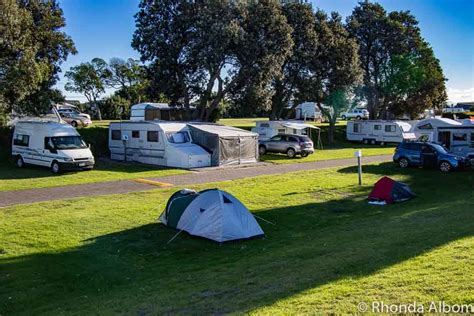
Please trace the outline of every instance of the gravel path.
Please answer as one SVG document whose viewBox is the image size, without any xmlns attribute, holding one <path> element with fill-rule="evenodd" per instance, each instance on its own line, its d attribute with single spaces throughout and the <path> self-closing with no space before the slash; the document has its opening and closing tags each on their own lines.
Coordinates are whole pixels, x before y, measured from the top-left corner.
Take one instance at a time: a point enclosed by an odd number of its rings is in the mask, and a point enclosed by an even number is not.
<svg viewBox="0 0 474 316">
<path fill-rule="evenodd" d="M 248 178 L 263 175 L 270 175 L 309 170 L 313 170 L 334 167 L 342 167 L 355 165 L 355 158 L 342 159 L 290 164 L 265 164 L 254 166 L 228 167 L 220 168 L 208 168 L 201 171 L 196 171 L 192 173 L 154 178 L 148 178 L 144 181 L 140 182 L 132 180 L 115 181 L 86 184 L 34 189 L 0 192 L 0 207 L 4 207 L 13 205 L 65 199 L 88 196 L 93 196 L 126 193 L 156 189 L 160 187 L 160 183 L 181 186 L 224 181 L 244 178 Z M 363 158 L 363 164 L 370 163 L 392 161 L 392 155 L 382 155 L 380 156 L 368 156 Z M 153 184 L 154 180 L 158 182 Z"/>
</svg>

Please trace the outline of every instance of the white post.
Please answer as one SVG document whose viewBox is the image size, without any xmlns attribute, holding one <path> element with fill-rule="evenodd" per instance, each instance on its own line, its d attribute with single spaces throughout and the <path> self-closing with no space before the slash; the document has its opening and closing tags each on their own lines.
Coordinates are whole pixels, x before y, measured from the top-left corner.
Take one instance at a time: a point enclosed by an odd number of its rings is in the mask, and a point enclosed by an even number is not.
<svg viewBox="0 0 474 316">
<path fill-rule="evenodd" d="M 361 160 L 362 156 L 362 152 L 361 150 L 357 150 L 355 153 L 355 157 L 357 158 L 358 168 L 358 180 L 360 187 L 362 184 L 362 165 Z"/>
</svg>

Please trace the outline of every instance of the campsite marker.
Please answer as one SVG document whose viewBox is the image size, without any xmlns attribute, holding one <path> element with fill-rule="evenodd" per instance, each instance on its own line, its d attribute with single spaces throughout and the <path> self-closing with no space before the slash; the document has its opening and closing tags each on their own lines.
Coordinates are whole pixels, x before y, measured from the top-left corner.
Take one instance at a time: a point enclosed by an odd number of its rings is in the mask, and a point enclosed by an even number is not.
<svg viewBox="0 0 474 316">
<path fill-rule="evenodd" d="M 357 150 L 355 153 L 355 157 L 357 157 L 358 169 L 358 180 L 360 187 L 362 184 L 362 166 L 361 164 L 362 152 L 361 150 Z"/>
</svg>

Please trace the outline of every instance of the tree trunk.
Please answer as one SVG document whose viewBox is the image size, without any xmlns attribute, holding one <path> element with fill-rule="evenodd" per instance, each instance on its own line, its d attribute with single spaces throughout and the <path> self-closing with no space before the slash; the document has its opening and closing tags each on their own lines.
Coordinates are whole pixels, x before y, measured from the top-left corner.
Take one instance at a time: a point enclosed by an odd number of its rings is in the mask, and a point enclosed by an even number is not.
<svg viewBox="0 0 474 316">
<path fill-rule="evenodd" d="M 330 144 L 334 144 L 335 138 L 334 140 L 335 129 L 336 119 L 332 117 L 330 119 L 329 117 L 329 122 L 328 137 L 328 141 Z"/>
<path fill-rule="evenodd" d="M 102 116 L 100 107 L 96 99 L 94 99 L 94 104 L 97 112 L 98 120 L 101 121 L 102 121 Z"/>
</svg>

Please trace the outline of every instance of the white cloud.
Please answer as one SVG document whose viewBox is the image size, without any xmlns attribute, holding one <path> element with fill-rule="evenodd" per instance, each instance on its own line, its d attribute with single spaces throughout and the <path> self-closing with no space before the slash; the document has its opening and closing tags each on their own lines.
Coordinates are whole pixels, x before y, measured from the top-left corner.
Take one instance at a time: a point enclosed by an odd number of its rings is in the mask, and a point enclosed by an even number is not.
<svg viewBox="0 0 474 316">
<path fill-rule="evenodd" d="M 448 101 L 449 103 L 466 102 L 473 102 L 474 100 L 474 87 L 473 87 L 466 89 L 457 89 L 448 87 L 447 90 L 448 97 Z"/>
</svg>

